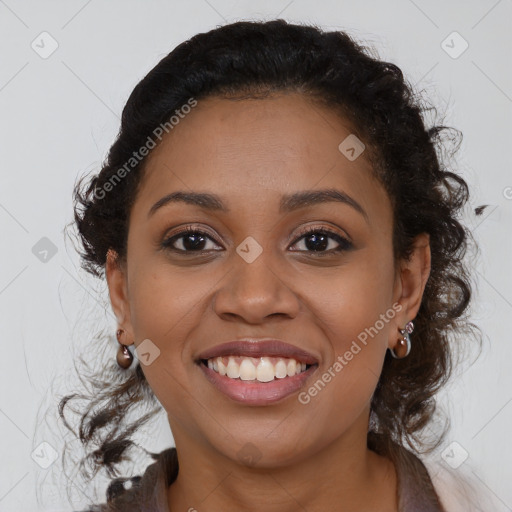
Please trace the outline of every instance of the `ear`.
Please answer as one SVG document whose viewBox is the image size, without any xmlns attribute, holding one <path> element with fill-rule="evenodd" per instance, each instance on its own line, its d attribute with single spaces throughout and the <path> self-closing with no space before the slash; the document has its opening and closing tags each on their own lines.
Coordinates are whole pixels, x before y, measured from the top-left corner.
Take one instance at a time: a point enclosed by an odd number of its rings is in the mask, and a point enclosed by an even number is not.
<svg viewBox="0 0 512 512">
<path fill-rule="evenodd" d="M 399 303 L 402 307 L 396 317 L 397 322 L 396 331 L 390 334 L 389 344 L 389 348 L 395 347 L 399 337 L 398 328 L 403 328 L 407 322 L 413 320 L 416 316 L 420 307 L 425 287 L 430 274 L 431 264 L 430 237 L 428 233 L 421 233 L 414 238 L 413 251 L 409 259 L 400 261 L 400 269 L 396 276 L 394 290 L 394 303 Z"/>
<path fill-rule="evenodd" d="M 120 261 L 116 252 L 111 249 L 108 249 L 105 267 L 105 272 L 112 309 L 117 319 L 119 328 L 125 330 L 125 336 L 123 340 L 123 344 L 130 345 L 134 343 L 134 335 L 130 317 L 129 298 L 127 282 L 127 277 L 125 265 Z"/>
</svg>

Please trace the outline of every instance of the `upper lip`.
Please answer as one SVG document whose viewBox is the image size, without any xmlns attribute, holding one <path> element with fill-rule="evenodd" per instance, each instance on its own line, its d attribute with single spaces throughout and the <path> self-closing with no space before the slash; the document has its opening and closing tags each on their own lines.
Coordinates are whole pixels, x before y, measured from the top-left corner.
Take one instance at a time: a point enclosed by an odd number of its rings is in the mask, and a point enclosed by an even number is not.
<svg viewBox="0 0 512 512">
<path fill-rule="evenodd" d="M 210 359 L 211 358 L 232 355 L 251 357 L 261 357 L 268 356 L 292 358 L 302 363 L 311 364 L 315 364 L 319 361 L 313 355 L 306 351 L 283 341 L 275 339 L 265 339 L 246 338 L 238 340 L 232 341 L 220 344 L 205 350 L 198 355 L 197 361 Z"/>
</svg>

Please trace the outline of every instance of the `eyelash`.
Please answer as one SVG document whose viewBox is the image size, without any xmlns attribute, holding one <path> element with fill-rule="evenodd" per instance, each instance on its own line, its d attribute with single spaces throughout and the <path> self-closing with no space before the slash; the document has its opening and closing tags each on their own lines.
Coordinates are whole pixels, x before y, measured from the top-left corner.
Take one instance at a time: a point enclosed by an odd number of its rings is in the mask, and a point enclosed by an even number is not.
<svg viewBox="0 0 512 512">
<path fill-rule="evenodd" d="M 327 228 L 311 227 L 307 227 L 300 232 L 293 244 L 294 245 L 309 234 L 320 234 L 327 235 L 339 244 L 338 248 L 318 252 L 312 251 L 293 251 L 296 252 L 308 252 L 317 257 L 338 253 L 349 250 L 354 247 L 351 242 L 337 233 Z M 212 237 L 206 232 L 189 225 L 179 232 L 168 238 L 163 240 L 160 248 L 182 254 L 187 253 L 201 253 L 208 252 L 208 250 L 188 251 L 174 248 L 173 245 L 175 241 L 190 234 L 194 234 L 206 237 L 214 241 Z"/>
</svg>

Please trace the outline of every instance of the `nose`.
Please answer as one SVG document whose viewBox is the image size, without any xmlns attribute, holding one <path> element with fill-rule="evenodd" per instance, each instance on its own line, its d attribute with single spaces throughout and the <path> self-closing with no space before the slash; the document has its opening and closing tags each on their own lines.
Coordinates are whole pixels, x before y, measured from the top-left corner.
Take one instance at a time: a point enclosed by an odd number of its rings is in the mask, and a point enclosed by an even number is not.
<svg viewBox="0 0 512 512">
<path fill-rule="evenodd" d="M 213 298 L 213 307 L 218 316 L 226 320 L 235 320 L 253 324 L 260 324 L 265 322 L 267 318 L 273 316 L 296 317 L 300 308 L 300 302 L 296 293 L 290 289 L 287 278 L 282 271 L 277 270 L 273 264 L 270 251 L 264 250 L 257 259 L 249 263 L 237 254 L 233 255 L 233 261 L 231 269 L 222 281 L 222 286 L 215 294 Z"/>
</svg>

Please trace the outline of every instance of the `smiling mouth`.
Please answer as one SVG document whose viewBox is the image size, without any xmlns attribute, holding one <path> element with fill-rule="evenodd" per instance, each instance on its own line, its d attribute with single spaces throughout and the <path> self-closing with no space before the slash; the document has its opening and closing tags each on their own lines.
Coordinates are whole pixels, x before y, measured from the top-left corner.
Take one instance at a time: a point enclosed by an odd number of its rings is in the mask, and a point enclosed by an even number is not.
<svg viewBox="0 0 512 512">
<path fill-rule="evenodd" d="M 258 357 L 250 357 L 244 356 L 230 355 L 228 356 L 220 356 L 207 359 L 201 359 L 200 364 L 206 366 L 218 374 L 234 380 L 252 382 L 270 382 L 280 379 L 286 379 L 305 372 L 318 364 L 308 364 L 301 362 L 294 358 L 266 356 Z"/>
</svg>

